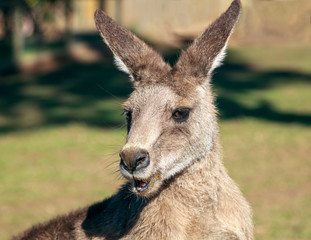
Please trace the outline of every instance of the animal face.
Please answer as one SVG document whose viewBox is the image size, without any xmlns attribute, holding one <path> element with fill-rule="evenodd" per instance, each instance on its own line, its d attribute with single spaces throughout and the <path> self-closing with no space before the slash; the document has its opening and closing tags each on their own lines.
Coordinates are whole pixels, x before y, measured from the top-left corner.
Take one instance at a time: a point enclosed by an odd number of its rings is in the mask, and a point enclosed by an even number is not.
<svg viewBox="0 0 311 240">
<path fill-rule="evenodd" d="M 210 150 L 217 127 L 215 120 L 215 113 L 210 92 L 200 87 L 186 97 L 177 95 L 169 86 L 151 85 L 136 89 L 124 105 L 124 110 L 127 115 L 128 129 L 129 129 L 127 141 L 120 153 L 121 158 L 120 169 L 121 173 L 127 178 L 133 180 L 133 189 L 137 194 L 149 196 L 155 194 L 162 185 L 163 182 L 171 178 L 192 164 L 192 162 L 201 158 Z"/>
<path fill-rule="evenodd" d="M 127 117 L 128 131 L 127 141 L 120 153 L 120 170 L 123 176 L 133 182 L 133 192 L 139 195 L 149 197 L 154 195 L 160 190 L 164 183 L 186 169 L 195 161 L 202 159 L 212 148 L 217 130 L 216 113 L 210 88 L 210 80 L 213 69 L 218 66 L 224 55 L 228 39 L 240 13 L 240 0 L 235 0 L 226 12 L 221 15 L 215 22 L 210 25 L 204 33 L 193 42 L 186 51 L 183 51 L 176 65 L 172 67 L 163 61 L 161 56 L 130 32 L 116 23 L 103 12 L 98 10 L 95 14 L 95 22 L 104 40 L 114 54 L 117 65 L 121 70 L 129 74 L 135 89 L 128 100 L 124 104 L 124 113 Z"/>
</svg>

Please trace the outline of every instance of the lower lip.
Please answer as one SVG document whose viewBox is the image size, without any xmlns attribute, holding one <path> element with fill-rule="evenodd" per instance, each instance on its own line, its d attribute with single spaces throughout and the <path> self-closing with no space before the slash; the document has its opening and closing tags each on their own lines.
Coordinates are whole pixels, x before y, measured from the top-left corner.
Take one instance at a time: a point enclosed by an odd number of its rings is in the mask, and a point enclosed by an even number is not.
<svg viewBox="0 0 311 240">
<path fill-rule="evenodd" d="M 149 181 L 148 182 L 144 187 L 140 188 L 137 187 L 135 183 L 135 189 L 139 192 L 143 192 L 148 189 L 149 185 L 150 187 L 151 180 Z"/>
</svg>

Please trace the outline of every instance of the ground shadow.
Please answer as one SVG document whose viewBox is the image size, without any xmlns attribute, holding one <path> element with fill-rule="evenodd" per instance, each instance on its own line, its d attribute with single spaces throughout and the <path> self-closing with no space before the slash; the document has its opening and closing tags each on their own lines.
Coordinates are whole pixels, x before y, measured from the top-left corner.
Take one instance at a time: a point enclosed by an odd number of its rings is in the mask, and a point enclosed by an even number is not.
<svg viewBox="0 0 311 240">
<path fill-rule="evenodd" d="M 288 85 L 302 83 L 311 84 L 311 74 L 296 72 L 297 71 L 280 70 L 264 71 L 256 69 L 253 66 L 245 64 L 237 64 L 231 63 L 230 56 L 229 58 L 222 67 L 216 70 L 217 72 L 213 79 L 213 84 L 220 94 L 217 97 L 216 102 L 220 111 L 220 116 L 223 120 L 244 117 L 249 117 L 282 123 L 293 123 L 305 125 L 311 125 L 311 113 L 286 112 L 278 110 L 273 103 L 263 99 L 258 98 L 257 103 L 255 107 L 250 107 L 237 101 L 231 94 L 252 94 L 252 91 L 259 90 L 263 91 Z M 285 98 L 284 101 L 288 101 Z"/>
<path fill-rule="evenodd" d="M 124 99 L 128 97 L 132 89 L 127 76 L 116 69 L 112 62 L 111 54 L 100 38 L 97 33 L 84 36 L 77 36 L 76 41 L 84 42 L 91 48 L 102 53 L 102 59 L 97 62 L 87 63 L 68 58 L 60 63 L 58 68 L 45 72 L 15 72 L 3 74 L 0 83 L 0 133 L 7 133 L 12 131 L 28 129 L 32 127 L 40 127 L 52 125 L 67 124 L 73 122 L 81 122 L 87 125 L 99 127 L 113 127 L 120 126 L 124 123 L 124 119 L 120 117 L 121 111 L 120 105 Z M 218 94 L 217 103 L 220 110 L 220 117 L 224 120 L 242 117 L 249 117 L 284 123 L 293 123 L 307 125 L 311 125 L 311 115 L 297 112 L 279 112 L 272 103 L 259 98 L 256 107 L 249 107 L 236 100 L 230 93 L 250 93 L 254 90 L 267 90 L 282 85 L 300 82 L 311 84 L 311 75 L 293 71 L 264 71 L 256 69 L 245 63 L 235 64 L 231 52 L 222 67 L 216 70 L 213 80 L 213 84 Z M 175 63 L 179 54 L 179 50 L 172 49 L 164 52 L 165 59 L 171 63 Z"/>
</svg>

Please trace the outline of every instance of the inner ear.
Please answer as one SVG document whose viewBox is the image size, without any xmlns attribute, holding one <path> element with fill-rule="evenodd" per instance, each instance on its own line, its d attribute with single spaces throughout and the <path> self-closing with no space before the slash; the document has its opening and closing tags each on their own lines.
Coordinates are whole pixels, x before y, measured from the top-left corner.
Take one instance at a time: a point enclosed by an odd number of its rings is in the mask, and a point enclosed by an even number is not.
<svg viewBox="0 0 311 240">
<path fill-rule="evenodd" d="M 120 58 L 115 55 L 114 56 L 114 62 L 118 69 L 130 75 L 131 79 L 132 81 L 133 79 L 133 75 L 132 77 L 131 73 L 127 67 L 121 60 Z"/>
<path fill-rule="evenodd" d="M 209 70 L 207 75 L 210 76 L 212 75 L 212 73 L 214 70 L 215 69 L 222 65 L 224 59 L 225 59 L 227 47 L 227 42 L 225 45 L 215 58 Z"/>
</svg>

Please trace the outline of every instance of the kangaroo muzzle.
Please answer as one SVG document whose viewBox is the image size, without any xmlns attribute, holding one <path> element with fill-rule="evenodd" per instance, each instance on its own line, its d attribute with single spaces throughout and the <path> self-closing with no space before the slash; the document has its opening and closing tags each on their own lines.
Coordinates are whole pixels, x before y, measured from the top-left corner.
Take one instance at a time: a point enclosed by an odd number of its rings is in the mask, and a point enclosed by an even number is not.
<svg viewBox="0 0 311 240">
<path fill-rule="evenodd" d="M 122 168 L 130 173 L 133 173 L 134 171 L 138 171 L 145 168 L 149 166 L 150 162 L 150 159 L 148 151 L 144 149 L 136 148 L 127 148 L 129 149 L 125 149 L 120 152 L 120 159 L 121 157 L 120 164 L 120 168 Z"/>
</svg>

